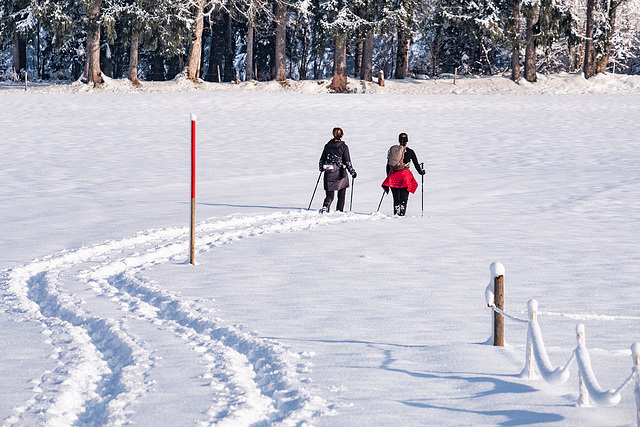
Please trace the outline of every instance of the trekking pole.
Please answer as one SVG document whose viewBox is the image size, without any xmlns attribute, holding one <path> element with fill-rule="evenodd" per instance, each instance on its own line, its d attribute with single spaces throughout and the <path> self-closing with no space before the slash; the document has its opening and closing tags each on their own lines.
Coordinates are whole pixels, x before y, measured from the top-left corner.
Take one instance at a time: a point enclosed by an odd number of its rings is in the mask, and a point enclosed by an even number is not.
<svg viewBox="0 0 640 427">
<path fill-rule="evenodd" d="M 350 213 L 352 210 L 353 198 L 353 194 L 355 178 L 353 176 L 352 179 L 351 191 L 350 200 Z"/>
<path fill-rule="evenodd" d="M 421 175 L 422 179 L 422 218 L 424 215 L 424 173 Z M 420 165 L 423 173 L 424 172 L 424 163 L 421 163 Z"/>
<path fill-rule="evenodd" d="M 383 192 L 380 202 L 376 211 L 376 212 L 380 212 L 379 211 L 380 208 L 385 195 L 386 195 L 386 191 L 383 190 Z"/>
<path fill-rule="evenodd" d="M 309 204 L 308 210 L 310 210 L 312 202 L 315 196 L 320 179 L 323 172 L 324 171 L 320 171 L 316 184 L 314 190 L 312 197 Z"/>
</svg>

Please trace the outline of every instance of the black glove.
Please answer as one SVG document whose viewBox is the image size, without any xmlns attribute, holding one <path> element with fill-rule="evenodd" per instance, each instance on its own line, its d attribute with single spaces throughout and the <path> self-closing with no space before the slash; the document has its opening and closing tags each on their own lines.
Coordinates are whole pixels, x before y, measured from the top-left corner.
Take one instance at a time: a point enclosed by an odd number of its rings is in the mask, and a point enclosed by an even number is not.
<svg viewBox="0 0 640 427">
<path fill-rule="evenodd" d="M 418 173 L 421 175 L 425 175 L 427 173 L 423 170 L 422 170 Z"/>
<path fill-rule="evenodd" d="M 355 171 L 352 175 L 353 178 L 355 179 L 357 177 L 357 173 Z"/>
</svg>

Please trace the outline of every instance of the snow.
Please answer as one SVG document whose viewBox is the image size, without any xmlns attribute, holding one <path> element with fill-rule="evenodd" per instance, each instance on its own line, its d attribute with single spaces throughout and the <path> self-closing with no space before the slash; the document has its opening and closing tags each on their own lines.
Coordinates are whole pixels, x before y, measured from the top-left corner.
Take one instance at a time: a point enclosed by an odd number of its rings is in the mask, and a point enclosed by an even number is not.
<svg viewBox="0 0 640 427">
<path fill-rule="evenodd" d="M 3 425 L 378 425 L 507 425 L 540 424 L 613 426 L 635 424 L 637 410 L 633 387 L 624 388 L 615 406 L 579 406 L 578 363 L 569 366 L 569 380 L 559 386 L 521 376 L 527 353 L 527 324 L 505 319 L 507 347 L 487 346 L 491 309 L 487 307 L 487 275 L 505 275 L 505 312 L 526 320 L 529 301 L 538 300 L 537 326 L 551 370 L 564 365 L 576 348 L 576 322 L 586 325 L 593 392 L 617 391 L 633 371 L 640 323 L 635 295 L 640 269 L 640 139 L 640 76 L 607 75 L 585 80 L 579 75 L 540 76 L 538 84 L 514 83 L 504 77 L 476 78 L 387 80 L 384 88 L 350 79 L 351 95 L 327 94 L 327 82 L 195 84 L 183 78 L 134 88 L 126 81 L 108 80 L 102 89 L 72 84 L 0 84 L 1 178 L 0 197 L 0 419 Z M 353 212 L 318 214 L 323 192 L 319 188 L 310 211 L 306 210 L 318 175 L 317 160 L 334 126 L 343 127 L 358 177 L 353 188 Z M 378 212 L 387 149 L 403 131 L 427 171 L 423 187 L 409 198 L 407 218 L 393 218 L 390 197 Z M 190 115 L 197 115 L 196 266 L 189 265 L 190 177 Z"/>
</svg>

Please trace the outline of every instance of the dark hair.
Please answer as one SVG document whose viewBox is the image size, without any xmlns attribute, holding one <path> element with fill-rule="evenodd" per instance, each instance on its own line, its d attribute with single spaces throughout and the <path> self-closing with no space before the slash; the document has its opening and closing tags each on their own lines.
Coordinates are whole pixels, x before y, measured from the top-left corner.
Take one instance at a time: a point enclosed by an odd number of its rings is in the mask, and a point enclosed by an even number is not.
<svg viewBox="0 0 640 427">
<path fill-rule="evenodd" d="M 338 127 L 335 127 L 332 132 L 334 138 L 338 140 L 340 140 L 343 136 L 344 134 L 342 129 Z"/>
<path fill-rule="evenodd" d="M 398 139 L 399 143 L 402 145 L 406 145 L 408 141 L 408 135 L 405 133 L 400 133 Z"/>
</svg>

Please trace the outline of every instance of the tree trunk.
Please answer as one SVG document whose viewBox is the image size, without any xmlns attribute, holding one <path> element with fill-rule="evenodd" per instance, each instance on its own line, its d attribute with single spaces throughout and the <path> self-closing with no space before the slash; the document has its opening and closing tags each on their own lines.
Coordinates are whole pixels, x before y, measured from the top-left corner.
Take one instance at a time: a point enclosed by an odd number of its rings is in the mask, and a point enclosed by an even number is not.
<svg viewBox="0 0 640 427">
<path fill-rule="evenodd" d="M 360 76 L 362 80 L 371 82 L 373 79 L 373 65 L 372 63 L 373 59 L 374 37 L 373 31 L 372 33 L 368 34 L 364 41 L 363 46 L 362 59 L 361 76 Z"/>
<path fill-rule="evenodd" d="M 219 13 L 210 18 L 211 32 L 211 38 L 209 54 L 209 58 L 208 71 L 206 76 L 206 80 L 212 82 L 222 82 L 222 75 L 217 74 L 223 69 L 224 63 L 225 40 L 226 34 L 225 17 L 225 13 Z"/>
<path fill-rule="evenodd" d="M 333 77 L 329 88 L 335 92 L 340 93 L 347 92 L 346 56 L 346 33 L 342 33 L 335 36 L 334 63 Z"/>
<path fill-rule="evenodd" d="M 596 0 L 587 0 L 587 17 L 586 21 L 585 44 L 583 72 L 585 78 L 587 79 L 596 74 L 596 65 L 595 50 L 593 42 L 594 13 Z"/>
<path fill-rule="evenodd" d="M 356 77 L 360 77 L 362 73 L 362 61 L 364 41 L 360 40 L 356 42 L 355 47 L 355 69 L 354 76 Z"/>
<path fill-rule="evenodd" d="M 432 77 L 439 76 L 440 72 L 440 66 L 439 61 L 441 45 L 441 37 L 439 33 L 440 32 L 436 32 L 433 41 L 429 46 L 432 68 Z"/>
<path fill-rule="evenodd" d="M 300 69 L 299 72 L 300 76 L 300 80 L 306 80 L 307 78 L 308 61 L 307 57 L 308 53 L 308 33 L 307 35 L 308 28 L 308 24 L 309 23 L 305 22 L 303 28 L 303 47 L 301 55 Z"/>
<path fill-rule="evenodd" d="M 275 59 L 272 78 L 278 81 L 285 81 L 287 77 L 286 74 L 286 14 L 287 10 L 286 6 L 276 1 L 274 4 L 274 19 L 276 24 L 275 37 Z"/>
<path fill-rule="evenodd" d="M 321 64 L 322 59 L 316 56 L 314 59 L 314 68 L 313 66 L 314 74 L 314 80 L 318 80 L 322 78 L 322 72 L 321 68 L 322 62 Z"/>
<path fill-rule="evenodd" d="M 88 12 L 88 24 L 86 46 L 86 56 L 85 73 L 84 77 L 87 83 L 92 82 L 95 87 L 100 87 L 103 81 L 100 65 L 100 33 L 101 29 L 98 20 L 100 13 L 102 0 L 93 0 L 90 5 Z"/>
<path fill-rule="evenodd" d="M 527 25 L 526 32 L 525 65 L 525 71 L 524 69 L 525 79 L 529 82 L 536 82 L 536 47 L 534 29 L 535 24 L 537 23 L 538 7 L 534 6 L 531 10 L 528 11 L 526 21 Z"/>
<path fill-rule="evenodd" d="M 245 63 L 245 81 L 253 80 L 253 63 L 254 37 L 254 26 L 250 21 L 247 26 L 247 41 Z"/>
<path fill-rule="evenodd" d="M 19 32 L 15 31 L 13 50 L 12 66 L 14 71 L 15 71 L 16 75 L 20 76 L 21 72 L 27 68 L 26 61 L 26 42 Z"/>
<path fill-rule="evenodd" d="M 234 82 L 236 78 L 236 71 L 234 66 L 235 52 L 235 39 L 234 35 L 233 21 L 230 15 L 226 13 L 225 21 L 226 25 L 225 40 L 225 55 L 224 78 L 224 82 Z"/>
<path fill-rule="evenodd" d="M 139 35 L 136 31 L 132 35 L 131 40 L 129 60 L 128 78 L 133 84 L 137 86 L 141 85 L 141 84 L 138 78 L 139 46 Z"/>
<path fill-rule="evenodd" d="M 409 60 L 409 55 L 411 40 L 411 36 L 406 34 L 402 31 L 398 31 L 398 36 L 395 73 L 395 79 L 404 79 L 408 76 Z"/>
<path fill-rule="evenodd" d="M 615 25 L 617 10 L 619 3 L 618 1 L 611 1 L 609 8 L 608 14 L 609 30 L 606 39 L 604 48 L 605 50 L 603 56 L 597 59 L 597 65 L 596 69 L 597 73 L 606 73 L 606 69 L 610 58 L 612 47 L 611 39 L 615 30 Z"/>
<path fill-rule="evenodd" d="M 204 19 L 203 12 L 206 0 L 199 0 L 198 9 L 196 17 L 195 36 L 190 49 L 188 62 L 187 77 L 195 82 L 200 78 L 201 74 L 202 48 L 202 37 L 204 25 Z"/>
<path fill-rule="evenodd" d="M 44 72 L 41 72 L 41 62 L 43 63 L 45 61 L 41 61 L 41 52 L 40 33 L 40 21 L 38 21 L 36 31 L 37 31 L 36 44 L 37 42 L 36 53 L 36 63 L 37 61 L 36 72 L 38 77 L 42 79 Z"/>
<path fill-rule="evenodd" d="M 514 0 L 513 3 L 512 15 L 513 23 L 513 32 L 514 30 L 513 39 L 513 44 L 511 62 L 511 80 L 516 81 L 520 79 L 520 72 L 521 74 L 520 65 L 520 14 L 520 0 Z"/>
</svg>

